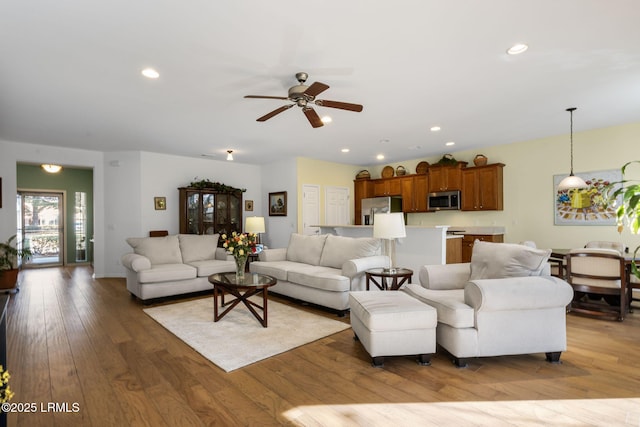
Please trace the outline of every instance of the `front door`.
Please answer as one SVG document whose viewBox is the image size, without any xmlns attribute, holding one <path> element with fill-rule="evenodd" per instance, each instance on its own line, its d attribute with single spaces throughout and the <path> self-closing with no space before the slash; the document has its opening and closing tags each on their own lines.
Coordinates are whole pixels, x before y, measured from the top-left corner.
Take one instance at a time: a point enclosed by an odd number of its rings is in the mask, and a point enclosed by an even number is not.
<svg viewBox="0 0 640 427">
<path fill-rule="evenodd" d="M 64 230 L 63 193 L 57 192 L 18 192 L 18 240 L 25 242 L 24 246 L 30 248 L 32 255 L 32 260 L 24 266 L 43 266 L 62 265 L 64 261 Z"/>
</svg>

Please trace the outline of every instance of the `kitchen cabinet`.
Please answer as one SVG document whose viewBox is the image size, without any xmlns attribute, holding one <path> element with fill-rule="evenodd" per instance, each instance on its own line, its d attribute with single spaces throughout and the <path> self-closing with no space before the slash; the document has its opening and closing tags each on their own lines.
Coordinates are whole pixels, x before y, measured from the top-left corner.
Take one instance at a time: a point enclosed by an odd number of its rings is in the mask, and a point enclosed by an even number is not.
<svg viewBox="0 0 640 427">
<path fill-rule="evenodd" d="M 401 178 L 395 177 L 396 178 L 377 179 L 373 181 L 373 197 L 386 196 L 401 196 L 402 192 Z"/>
<path fill-rule="evenodd" d="M 428 183 L 429 192 L 437 192 L 444 191 L 461 190 L 462 186 L 462 169 L 466 167 L 467 162 L 459 162 L 455 165 L 433 165 L 428 167 Z"/>
<path fill-rule="evenodd" d="M 362 199 L 372 197 L 373 193 L 373 189 L 372 180 L 368 179 L 355 179 L 354 182 L 354 216 L 355 214 L 354 223 L 356 225 L 362 225 L 362 218 L 361 201 Z"/>
<path fill-rule="evenodd" d="M 181 187 L 179 191 L 179 233 L 184 234 L 229 234 L 234 231 L 238 232 L 242 231 L 242 191 L 228 192 L 222 192 L 214 190 L 190 187 Z"/>
<path fill-rule="evenodd" d="M 401 178 L 402 192 L 402 208 L 404 213 L 421 212 L 426 212 L 428 208 L 427 203 L 428 181 L 428 176 L 425 174 L 418 174 Z"/>
<path fill-rule="evenodd" d="M 474 242 L 477 240 L 496 243 L 504 243 L 504 234 L 464 234 L 462 241 L 462 262 L 465 263 L 470 262 L 472 254 Z"/>
<path fill-rule="evenodd" d="M 446 243 L 446 263 L 449 264 L 458 263 L 462 263 L 462 249 L 463 237 L 462 236 L 456 237 L 447 238 Z"/>
<path fill-rule="evenodd" d="M 466 211 L 503 210 L 503 170 L 504 164 L 497 163 L 484 166 L 466 168 L 462 170 L 462 197 L 461 210 Z"/>
</svg>

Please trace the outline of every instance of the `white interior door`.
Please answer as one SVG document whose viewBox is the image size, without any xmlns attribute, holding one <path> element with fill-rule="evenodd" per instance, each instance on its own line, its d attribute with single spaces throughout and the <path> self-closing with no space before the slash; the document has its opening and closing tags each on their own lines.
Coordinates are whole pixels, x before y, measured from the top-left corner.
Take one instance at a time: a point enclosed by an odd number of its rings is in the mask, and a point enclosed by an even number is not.
<svg viewBox="0 0 640 427">
<path fill-rule="evenodd" d="M 325 225 L 349 225 L 349 189 L 345 187 L 326 187 L 325 192 Z"/>
<path fill-rule="evenodd" d="M 303 184 L 303 203 L 302 208 L 303 230 L 303 234 L 307 235 L 318 234 L 321 230 L 317 227 L 311 227 L 311 225 L 320 225 L 320 187 L 317 185 Z"/>
</svg>

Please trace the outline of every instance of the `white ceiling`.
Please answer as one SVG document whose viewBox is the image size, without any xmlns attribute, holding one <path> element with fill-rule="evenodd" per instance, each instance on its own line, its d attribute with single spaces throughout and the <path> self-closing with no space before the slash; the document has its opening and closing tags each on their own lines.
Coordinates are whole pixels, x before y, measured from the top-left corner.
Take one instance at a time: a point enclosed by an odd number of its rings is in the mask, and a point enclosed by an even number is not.
<svg viewBox="0 0 640 427">
<path fill-rule="evenodd" d="M 357 165 L 371 165 L 439 155 L 444 153 L 569 133 L 569 115 L 564 109 L 575 106 L 574 132 L 640 121 L 640 3 L 636 0 L 472 0 L 361 1 L 327 0 L 320 2 L 239 0 L 229 1 L 198 0 L 4 0 L 0 6 L 0 139 L 103 151 L 139 150 L 200 157 L 203 153 L 222 160 L 231 148 L 238 163 L 266 164 L 285 156 L 302 156 Z M 333 123 L 314 130 L 297 106 L 261 124 L 255 119 L 283 105 L 285 101 L 242 98 L 246 94 L 285 96 L 298 70 L 310 73 L 308 84 L 319 80 L 331 87 L 318 98 L 364 104 L 362 113 L 315 106 L 320 115 L 331 114 Z M 516 41 L 531 46 L 525 54 L 509 57 L 504 51 Z M 162 74 L 156 81 L 143 78 L 139 72 L 150 65 Z M 439 134 L 428 131 L 433 124 L 443 127 Z M 443 146 L 448 140 L 457 142 L 453 149 Z M 382 162 L 375 159 L 380 152 L 387 157 Z M 344 146 L 352 150 L 346 154 L 339 152 Z"/>
</svg>

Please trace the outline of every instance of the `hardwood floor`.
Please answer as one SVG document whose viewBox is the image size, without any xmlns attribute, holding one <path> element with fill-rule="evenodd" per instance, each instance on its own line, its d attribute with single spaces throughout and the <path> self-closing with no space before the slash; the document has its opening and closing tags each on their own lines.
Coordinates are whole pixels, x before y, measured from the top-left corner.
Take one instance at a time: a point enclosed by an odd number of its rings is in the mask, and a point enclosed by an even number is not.
<svg viewBox="0 0 640 427">
<path fill-rule="evenodd" d="M 399 425 L 640 425 L 640 308 L 621 323 L 568 315 L 568 349 L 558 366 L 544 362 L 544 354 L 474 359 L 466 369 L 458 369 L 440 352 L 428 367 L 420 366 L 410 357 L 389 358 L 382 369 L 371 367 L 370 358 L 348 330 L 227 374 L 213 365 L 142 312 L 142 305 L 128 295 L 123 279 L 92 279 L 90 267 L 25 270 L 22 274 L 21 291 L 11 297 L 8 310 L 8 367 L 12 375 L 10 384 L 15 393 L 12 403 L 36 403 L 35 413 L 9 413 L 9 426 L 95 426 L 308 425 L 312 426 Z M 300 308 L 336 319 L 333 314 L 295 304 Z M 58 410 L 47 410 L 49 402 L 58 403 Z"/>
</svg>

